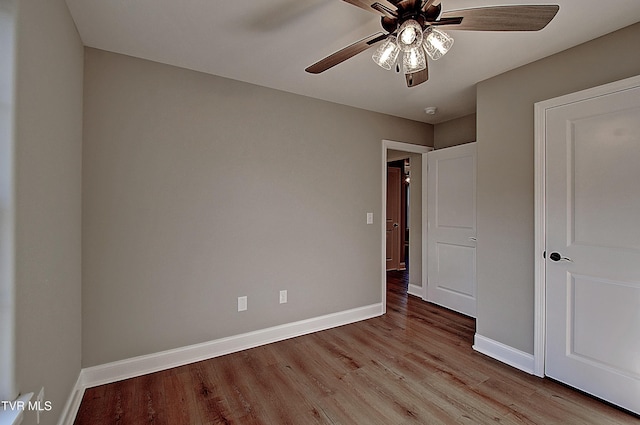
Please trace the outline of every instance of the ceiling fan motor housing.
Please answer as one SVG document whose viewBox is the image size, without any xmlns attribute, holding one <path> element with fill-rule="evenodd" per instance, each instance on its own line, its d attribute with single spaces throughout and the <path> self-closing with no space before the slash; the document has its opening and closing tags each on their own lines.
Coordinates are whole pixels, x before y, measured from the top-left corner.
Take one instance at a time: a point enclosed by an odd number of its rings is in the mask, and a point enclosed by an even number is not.
<svg viewBox="0 0 640 425">
<path fill-rule="evenodd" d="M 406 20 L 415 20 L 421 26 L 422 30 L 426 29 L 430 22 L 434 22 L 440 15 L 441 9 L 441 5 L 430 6 L 425 12 L 419 8 L 420 2 L 415 3 L 416 8 L 403 9 L 403 4 L 401 1 L 398 5 L 397 17 L 393 18 L 385 16 L 381 17 L 381 24 L 384 30 L 391 34 L 395 33 Z"/>
</svg>

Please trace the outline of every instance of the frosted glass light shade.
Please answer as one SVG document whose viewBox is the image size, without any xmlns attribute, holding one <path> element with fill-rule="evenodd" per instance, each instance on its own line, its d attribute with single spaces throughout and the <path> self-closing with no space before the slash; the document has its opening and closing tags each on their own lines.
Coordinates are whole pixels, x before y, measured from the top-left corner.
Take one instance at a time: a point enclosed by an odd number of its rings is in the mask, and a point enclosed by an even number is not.
<svg viewBox="0 0 640 425">
<path fill-rule="evenodd" d="M 374 62 L 383 68 L 387 70 L 391 70 L 395 63 L 399 54 L 400 50 L 396 43 L 396 37 L 390 36 L 380 45 L 373 55 L 372 58 Z"/>
<path fill-rule="evenodd" d="M 425 39 L 423 45 L 424 49 L 432 60 L 438 60 L 447 53 L 454 43 L 454 39 L 444 32 L 436 28 L 430 27 L 425 30 Z"/>
<path fill-rule="evenodd" d="M 422 70 L 426 68 L 426 57 L 424 53 L 421 48 L 416 48 L 403 53 L 403 69 L 405 74 L 409 74 L 417 72 Z"/>
<path fill-rule="evenodd" d="M 417 48 L 421 45 L 423 41 L 423 37 L 422 28 L 418 22 L 412 19 L 409 19 L 403 23 L 398 30 L 398 45 L 405 53 L 413 49 Z"/>
</svg>

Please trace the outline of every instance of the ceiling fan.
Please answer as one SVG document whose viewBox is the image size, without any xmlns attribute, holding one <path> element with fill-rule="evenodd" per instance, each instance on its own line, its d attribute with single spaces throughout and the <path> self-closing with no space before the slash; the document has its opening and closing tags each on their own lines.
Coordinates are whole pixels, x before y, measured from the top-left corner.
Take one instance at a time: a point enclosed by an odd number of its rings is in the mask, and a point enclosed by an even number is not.
<svg viewBox="0 0 640 425">
<path fill-rule="evenodd" d="M 309 73 L 318 74 L 382 42 L 374 54 L 373 59 L 378 65 L 388 70 L 394 67 L 399 73 L 401 65 L 405 75 L 407 86 L 414 87 L 428 80 L 427 55 L 434 61 L 443 56 L 453 46 L 453 39 L 440 28 L 451 30 L 494 31 L 537 31 L 543 29 L 555 16 L 559 9 L 559 5 L 524 5 L 480 7 L 443 12 L 439 0 L 342 0 L 348 3 L 374 13 L 381 15 L 381 26 L 386 33 L 380 32 L 371 35 L 336 52 L 306 68 Z"/>
</svg>

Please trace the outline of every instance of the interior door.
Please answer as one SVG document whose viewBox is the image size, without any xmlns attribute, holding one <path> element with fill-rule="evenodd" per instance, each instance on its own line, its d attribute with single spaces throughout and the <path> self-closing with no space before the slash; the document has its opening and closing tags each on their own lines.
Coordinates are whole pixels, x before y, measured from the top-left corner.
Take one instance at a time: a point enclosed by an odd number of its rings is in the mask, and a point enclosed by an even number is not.
<svg viewBox="0 0 640 425">
<path fill-rule="evenodd" d="M 401 172 L 400 168 L 394 167 L 387 167 L 387 204 L 386 211 L 387 215 L 386 220 L 386 270 L 398 270 L 400 266 L 401 236 L 401 228 L 400 224 L 401 220 Z"/>
<path fill-rule="evenodd" d="M 427 300 L 470 316 L 476 317 L 476 146 L 476 142 L 463 145 L 429 152 L 427 156 L 428 168 L 427 211 L 428 217 L 427 244 L 428 265 Z"/>
<path fill-rule="evenodd" d="M 550 108 L 546 112 L 545 140 L 546 144 L 546 276 L 546 332 L 545 375 L 640 414 L 640 87 L 636 86 Z"/>
</svg>

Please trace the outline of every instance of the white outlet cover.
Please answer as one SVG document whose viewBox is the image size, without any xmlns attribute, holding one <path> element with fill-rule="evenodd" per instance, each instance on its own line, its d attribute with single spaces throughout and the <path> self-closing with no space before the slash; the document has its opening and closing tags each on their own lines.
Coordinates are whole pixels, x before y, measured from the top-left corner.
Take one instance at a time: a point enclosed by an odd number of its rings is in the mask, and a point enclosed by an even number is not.
<svg viewBox="0 0 640 425">
<path fill-rule="evenodd" d="M 242 297 L 238 297 L 238 311 L 246 311 L 247 309 L 247 296 L 240 296 Z"/>
<path fill-rule="evenodd" d="M 367 213 L 367 224 L 373 224 L 374 220 L 373 215 L 373 213 Z"/>
<path fill-rule="evenodd" d="M 281 290 L 279 294 L 279 300 L 281 304 L 283 303 L 287 303 L 287 290 Z"/>
</svg>

